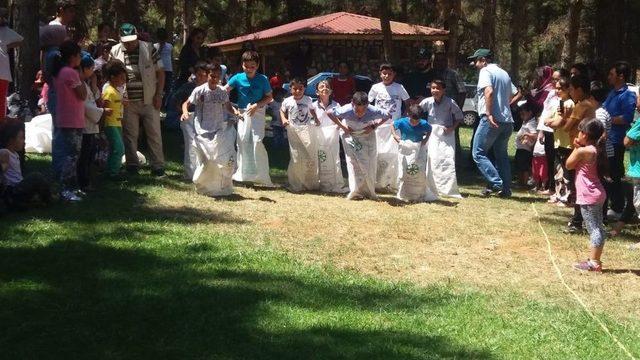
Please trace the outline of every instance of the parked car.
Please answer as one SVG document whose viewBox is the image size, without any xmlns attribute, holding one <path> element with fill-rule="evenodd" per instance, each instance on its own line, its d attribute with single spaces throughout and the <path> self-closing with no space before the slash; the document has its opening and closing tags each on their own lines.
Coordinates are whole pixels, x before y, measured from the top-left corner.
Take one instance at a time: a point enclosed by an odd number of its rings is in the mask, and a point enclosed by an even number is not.
<svg viewBox="0 0 640 360">
<path fill-rule="evenodd" d="M 466 97 L 462 108 L 463 114 L 463 125 L 470 127 L 473 127 L 478 120 L 479 120 L 479 116 L 477 112 L 477 89 L 476 85 L 465 84 L 466 93 Z"/>
<path fill-rule="evenodd" d="M 329 78 L 334 77 L 339 75 L 338 73 L 330 72 L 321 72 L 312 77 L 307 80 L 307 87 L 304 94 L 310 97 L 315 101 L 317 99 L 316 90 L 317 86 L 320 81 L 325 80 Z M 374 83 L 370 77 L 362 75 L 354 75 L 356 86 L 356 91 L 365 91 L 367 94 Z M 290 87 L 289 83 L 284 83 L 283 88 L 287 93 L 286 97 L 290 95 Z"/>
</svg>

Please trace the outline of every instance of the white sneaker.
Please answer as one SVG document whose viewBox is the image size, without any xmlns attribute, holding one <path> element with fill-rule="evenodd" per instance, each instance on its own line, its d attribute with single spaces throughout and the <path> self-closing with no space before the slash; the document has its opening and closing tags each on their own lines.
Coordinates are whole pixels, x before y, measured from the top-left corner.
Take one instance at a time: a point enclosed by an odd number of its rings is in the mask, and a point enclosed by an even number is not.
<svg viewBox="0 0 640 360">
<path fill-rule="evenodd" d="M 68 202 L 78 202 L 82 200 L 82 198 L 77 195 L 73 192 L 69 190 L 65 190 L 60 193 L 60 195 L 61 199 Z"/>
<path fill-rule="evenodd" d="M 619 220 L 621 217 L 622 213 L 615 212 L 614 210 L 610 209 L 607 212 L 607 217 L 612 219 L 615 220 Z"/>
</svg>

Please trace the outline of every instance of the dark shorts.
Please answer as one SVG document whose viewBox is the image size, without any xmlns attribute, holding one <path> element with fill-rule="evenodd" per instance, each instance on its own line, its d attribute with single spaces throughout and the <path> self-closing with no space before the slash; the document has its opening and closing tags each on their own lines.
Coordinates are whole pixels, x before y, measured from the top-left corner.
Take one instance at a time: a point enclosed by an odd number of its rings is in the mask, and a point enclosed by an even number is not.
<svg viewBox="0 0 640 360">
<path fill-rule="evenodd" d="M 532 152 L 522 149 L 517 149 L 515 155 L 515 167 L 517 172 L 531 172 L 532 158 Z"/>
</svg>

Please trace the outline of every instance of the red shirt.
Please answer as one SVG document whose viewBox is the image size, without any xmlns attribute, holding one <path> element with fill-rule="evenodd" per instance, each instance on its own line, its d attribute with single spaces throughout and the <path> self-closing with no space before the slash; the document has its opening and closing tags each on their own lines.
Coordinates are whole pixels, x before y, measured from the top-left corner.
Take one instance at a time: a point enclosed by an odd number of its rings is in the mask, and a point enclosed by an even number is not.
<svg viewBox="0 0 640 360">
<path fill-rule="evenodd" d="M 351 98 L 355 90 L 355 80 L 351 75 L 346 78 L 341 78 L 337 77 L 331 78 L 330 82 L 333 93 L 333 99 L 341 105 L 344 105 L 351 102 Z"/>
</svg>

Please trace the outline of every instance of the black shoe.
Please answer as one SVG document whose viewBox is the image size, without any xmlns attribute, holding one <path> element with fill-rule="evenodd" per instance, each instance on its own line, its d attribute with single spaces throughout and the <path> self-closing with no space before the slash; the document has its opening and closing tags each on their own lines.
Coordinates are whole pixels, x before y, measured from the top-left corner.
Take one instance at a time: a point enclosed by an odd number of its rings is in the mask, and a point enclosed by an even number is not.
<svg viewBox="0 0 640 360">
<path fill-rule="evenodd" d="M 130 175 L 138 175 L 139 173 L 139 168 L 136 166 L 126 166 L 126 172 Z"/>
<path fill-rule="evenodd" d="M 496 188 L 492 188 L 488 187 L 484 189 L 480 192 L 481 196 L 487 197 L 493 194 L 497 194 L 499 195 L 502 191 L 503 190 Z"/>
<path fill-rule="evenodd" d="M 497 193 L 498 197 L 503 198 L 510 198 L 512 196 L 511 192 L 507 192 L 503 190 L 499 190 Z"/>
<path fill-rule="evenodd" d="M 154 177 L 159 178 L 165 177 L 165 170 L 163 169 L 153 169 L 151 172 L 151 173 Z"/>
<path fill-rule="evenodd" d="M 573 224 L 569 223 L 566 228 L 563 229 L 563 233 L 568 234 L 576 234 L 576 235 L 585 233 L 584 232 L 584 230 L 581 226 L 577 226 Z"/>
</svg>

